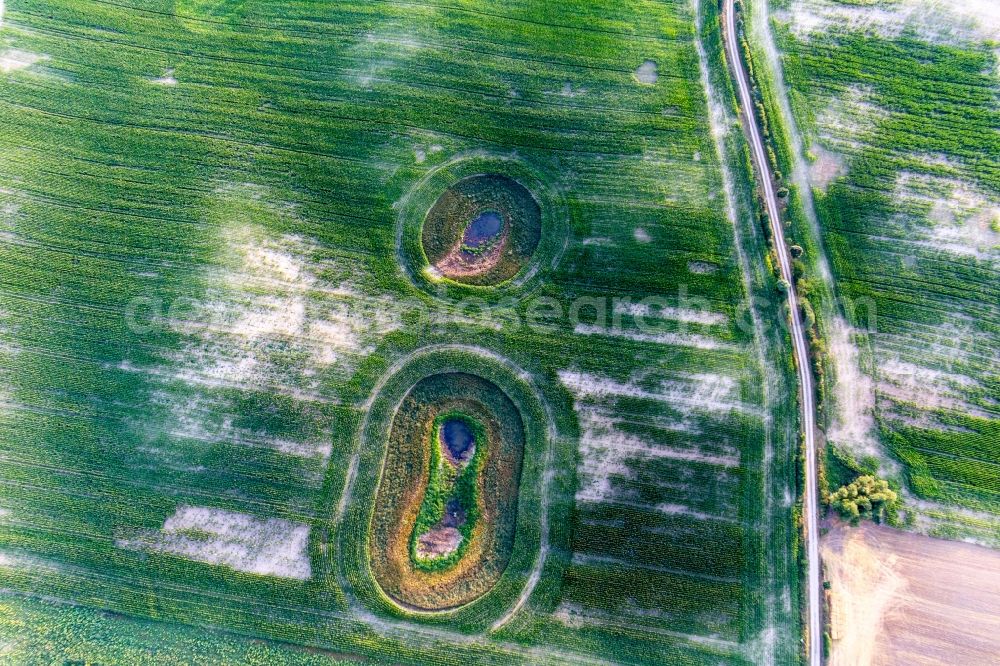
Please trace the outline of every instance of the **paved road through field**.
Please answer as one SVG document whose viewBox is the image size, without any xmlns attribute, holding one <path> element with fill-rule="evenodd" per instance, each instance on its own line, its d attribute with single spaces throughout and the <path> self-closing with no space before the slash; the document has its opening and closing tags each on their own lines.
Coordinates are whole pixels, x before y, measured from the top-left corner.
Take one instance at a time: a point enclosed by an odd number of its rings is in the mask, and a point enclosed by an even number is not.
<svg viewBox="0 0 1000 666">
<path fill-rule="evenodd" d="M 806 528 L 808 605 L 808 662 L 810 666 L 822 666 L 822 637 L 818 540 L 817 473 L 815 438 L 815 409 L 812 371 L 802 318 L 794 289 L 788 289 L 788 299 L 792 337 L 801 391 L 801 423 L 805 441 L 806 470 L 805 481 L 804 514 Z M 740 47 L 736 32 L 734 0 L 725 0 L 724 38 L 726 54 L 737 85 L 742 115 L 742 125 L 751 149 L 754 167 L 758 174 L 779 260 L 781 276 L 792 285 L 791 259 L 785 242 L 773 178 L 760 131 L 753 114 L 755 106 L 752 97 L 746 69 L 740 56 Z"/>
</svg>

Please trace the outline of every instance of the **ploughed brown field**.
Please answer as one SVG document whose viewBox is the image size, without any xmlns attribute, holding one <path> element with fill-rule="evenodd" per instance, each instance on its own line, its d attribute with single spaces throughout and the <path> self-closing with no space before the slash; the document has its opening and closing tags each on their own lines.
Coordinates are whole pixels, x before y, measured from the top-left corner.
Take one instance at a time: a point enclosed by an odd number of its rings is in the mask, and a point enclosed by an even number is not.
<svg viewBox="0 0 1000 666">
<path fill-rule="evenodd" d="M 976 545 L 936 539 L 871 524 L 853 528 L 838 524 L 821 541 L 825 578 L 831 583 L 828 593 L 832 646 L 829 664 L 842 666 L 943 664 L 982 665 L 999 663 L 1000 645 L 1000 552 Z"/>
</svg>

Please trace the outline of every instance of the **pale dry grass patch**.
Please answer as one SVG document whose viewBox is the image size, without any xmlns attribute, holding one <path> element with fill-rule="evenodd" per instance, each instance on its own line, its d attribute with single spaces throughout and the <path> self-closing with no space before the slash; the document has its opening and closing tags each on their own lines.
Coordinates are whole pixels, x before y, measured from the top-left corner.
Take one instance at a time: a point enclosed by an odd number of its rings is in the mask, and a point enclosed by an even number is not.
<svg viewBox="0 0 1000 666">
<path fill-rule="evenodd" d="M 836 408 L 828 436 L 830 440 L 866 455 L 874 455 L 881 459 L 885 457 L 875 436 L 875 391 L 874 382 L 861 368 L 858 350 L 852 337 L 854 332 L 850 325 L 839 315 L 831 322 L 827 338 L 835 372 L 835 398 Z"/>
<path fill-rule="evenodd" d="M 648 145 L 643 148 L 642 155 L 635 158 L 621 158 L 622 167 L 631 171 L 629 176 L 635 187 L 657 198 L 661 205 L 694 206 L 705 206 L 706 195 L 710 201 L 716 197 L 715 166 L 694 161 L 689 158 L 678 158 L 671 147 Z"/>
<path fill-rule="evenodd" d="M 5 74 L 28 68 L 35 64 L 48 58 L 48 56 L 18 49 L 11 48 L 0 53 L 0 72 Z"/>
<path fill-rule="evenodd" d="M 901 358 L 909 360 L 918 359 L 919 364 L 951 372 L 974 363 L 996 364 L 1000 359 L 997 350 L 983 348 L 983 338 L 977 332 L 977 323 L 971 316 L 956 312 L 951 315 L 948 320 L 937 324 L 914 324 L 910 333 L 879 336 L 877 347 L 881 363 Z"/>
<path fill-rule="evenodd" d="M 332 452 L 331 433 L 327 430 L 314 437 L 302 437 L 295 440 L 284 437 L 278 437 L 234 425 L 232 416 L 226 413 L 226 402 L 213 401 L 201 396 L 179 401 L 166 391 L 159 391 L 153 394 L 152 402 L 167 409 L 169 416 L 164 432 L 175 438 L 201 441 L 207 444 L 224 443 L 233 445 L 272 449 L 277 452 L 302 458 L 317 458 L 324 462 L 328 460 Z"/>
<path fill-rule="evenodd" d="M 615 421 L 605 417 L 599 412 L 577 403 L 575 407 L 581 430 L 579 447 L 580 461 L 578 471 L 580 483 L 575 498 L 580 501 L 601 502 L 616 499 L 612 484 L 612 477 L 633 478 L 633 467 L 646 461 L 660 458 L 717 465 L 721 467 L 734 468 L 739 465 L 739 457 L 737 452 L 726 455 L 703 451 L 695 447 L 687 448 L 667 447 L 619 429 Z"/>
<path fill-rule="evenodd" d="M 272 235 L 255 225 L 239 224 L 222 228 L 222 265 L 209 273 L 205 299 L 197 304 L 190 321 L 172 322 L 175 327 L 190 334 L 190 344 L 175 360 L 181 369 L 180 376 L 237 386 L 254 387 L 278 383 L 304 391 L 316 387 L 313 378 L 321 370 L 330 368 L 341 376 L 347 376 L 365 354 L 370 353 L 380 338 L 398 326 L 387 306 L 362 295 L 354 286 L 362 279 L 355 268 L 343 269 L 330 259 L 316 259 L 320 249 L 312 242 L 295 235 Z M 332 282 L 326 275 L 345 275 L 343 282 Z M 250 196 L 257 199 L 264 194 L 250 189 Z"/>
<path fill-rule="evenodd" d="M 416 34 L 415 25 L 433 25 L 433 17 L 426 15 L 436 10 L 426 6 L 414 11 L 412 18 L 408 20 L 382 21 L 361 37 L 348 51 L 352 59 L 362 63 L 356 68 L 348 71 L 349 78 L 354 84 L 369 90 L 380 80 L 389 80 L 395 73 L 400 71 L 414 58 L 427 48 Z"/>
<path fill-rule="evenodd" d="M 630 315 L 635 317 L 672 320 L 687 323 L 694 323 L 704 325 L 725 325 L 728 321 L 728 316 L 722 313 L 695 309 L 669 306 L 655 307 L 645 303 L 619 303 L 615 309 L 616 312 Z"/>
<path fill-rule="evenodd" d="M 4 551 L 0 551 L 0 568 L 15 569 L 15 570 L 24 568 L 24 563 L 23 559 L 16 555 Z"/>
<path fill-rule="evenodd" d="M 665 345 L 687 347 L 706 350 L 715 350 L 724 349 L 735 350 L 739 348 L 734 345 L 722 342 L 710 337 L 696 334 L 669 332 L 646 333 L 635 330 L 614 329 L 605 327 L 586 324 L 577 324 L 573 332 L 582 335 L 595 335 L 620 338 L 638 342 Z"/>
<path fill-rule="evenodd" d="M 722 414 L 744 407 L 735 401 L 735 379 L 711 375 L 692 375 L 681 381 L 664 381 L 654 389 L 644 388 L 633 382 L 619 382 L 590 374 L 563 370 L 559 375 L 561 382 L 575 395 L 574 407 L 580 428 L 577 499 L 581 501 L 600 502 L 614 499 L 613 477 L 632 478 L 634 466 L 648 460 L 662 458 L 716 465 L 727 468 L 737 468 L 740 460 L 738 451 L 726 445 L 700 446 L 694 443 L 689 446 L 666 446 L 625 430 L 621 426 L 624 422 L 602 403 L 623 397 L 648 399 L 666 403 L 681 416 L 672 422 L 657 418 L 655 425 L 664 429 L 698 434 L 699 430 L 693 419 L 696 413 L 711 412 Z"/>
<path fill-rule="evenodd" d="M 738 400 L 738 383 L 735 378 L 719 374 L 703 373 L 680 375 L 677 379 L 660 381 L 653 388 L 641 386 L 637 378 L 624 382 L 592 374 L 569 370 L 558 372 L 560 382 L 576 396 L 594 399 L 625 397 L 649 399 L 665 403 L 681 413 L 701 412 L 721 417 L 735 411 L 751 413 L 759 410 Z"/>
<path fill-rule="evenodd" d="M 135 424 L 141 437 L 151 443 L 161 436 L 204 442 L 205 448 L 218 444 L 270 449 L 281 454 L 326 462 L 331 454 L 331 433 L 281 434 L 235 425 L 232 416 L 237 408 L 233 391 L 243 394 L 263 391 L 292 398 L 294 409 L 311 409 L 306 403 L 336 403 L 330 382 L 345 380 L 385 334 L 398 326 L 391 309 L 357 289 L 366 277 L 357 266 L 342 266 L 315 242 L 299 235 L 270 232 L 264 223 L 246 219 L 295 218 L 297 207 L 276 201 L 274 190 L 248 184 L 225 184 L 215 190 L 222 216 L 218 227 L 219 248 L 216 262 L 204 271 L 202 296 L 179 309 L 166 302 L 164 325 L 182 337 L 179 346 L 161 351 L 162 362 L 142 367 L 126 360 L 116 366 L 122 371 L 144 373 L 151 381 L 151 400 L 160 407 L 161 418 L 158 423 Z M 154 462 L 178 468 L 193 466 L 167 445 L 168 455 L 157 456 Z M 307 472 L 305 482 L 315 481 Z"/>
<path fill-rule="evenodd" d="M 176 86 L 178 82 L 174 75 L 174 68 L 167 68 L 162 76 L 152 79 L 151 78 L 151 83 L 158 85 L 167 86 L 169 87 Z"/>
<path fill-rule="evenodd" d="M 179 506 L 175 513 L 167 518 L 159 531 L 142 531 L 129 538 L 120 539 L 115 543 L 122 548 L 169 554 L 204 563 L 229 567 L 237 571 L 255 574 L 305 580 L 311 577 L 311 567 L 308 554 L 309 526 L 279 518 L 263 518 L 211 507 Z"/>
<path fill-rule="evenodd" d="M 657 510 L 666 515 L 677 516 L 683 516 L 693 518 L 699 520 L 719 520 L 719 516 L 712 515 L 692 508 L 688 506 L 684 505 L 669 503 L 661 503 L 656 506 Z"/>
<path fill-rule="evenodd" d="M 775 12 L 775 19 L 787 25 L 797 38 L 807 40 L 813 35 L 838 30 L 865 32 L 887 39 L 895 39 L 907 34 L 912 34 L 929 43 L 960 44 L 971 42 L 1000 42 L 1000 5 L 993 0 L 873 0 L 862 3 L 845 3 L 832 0 L 793 0 L 787 10 Z"/>
<path fill-rule="evenodd" d="M 974 415 L 989 418 L 986 414 L 963 399 L 963 392 L 977 384 L 974 380 L 966 376 L 920 365 L 898 358 L 884 361 L 879 366 L 878 391 L 883 394 L 897 401 L 913 404 L 924 410 L 951 409 Z"/>
<path fill-rule="evenodd" d="M 890 111 L 879 106 L 874 100 L 874 95 L 870 89 L 856 83 L 850 86 L 843 92 L 828 98 L 816 114 L 815 120 L 817 136 L 822 143 L 824 149 L 843 155 L 849 155 L 863 150 L 877 131 L 881 123 L 891 115 Z"/>
<path fill-rule="evenodd" d="M 902 171 L 897 176 L 893 197 L 903 205 L 907 215 L 916 218 L 918 242 L 926 247 L 951 254 L 968 256 L 979 260 L 1000 261 L 1000 199 L 979 189 L 962 179 Z"/>
</svg>

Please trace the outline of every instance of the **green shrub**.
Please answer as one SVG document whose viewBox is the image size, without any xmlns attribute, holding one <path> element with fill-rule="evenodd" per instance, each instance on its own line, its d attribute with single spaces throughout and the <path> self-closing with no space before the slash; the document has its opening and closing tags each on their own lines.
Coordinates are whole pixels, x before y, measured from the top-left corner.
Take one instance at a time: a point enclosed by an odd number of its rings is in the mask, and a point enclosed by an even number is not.
<svg viewBox="0 0 1000 666">
<path fill-rule="evenodd" d="M 855 522 L 864 517 L 870 517 L 877 521 L 883 517 L 885 508 L 895 505 L 898 500 L 898 494 L 890 488 L 886 480 L 867 475 L 859 477 L 849 484 L 843 486 L 830 495 L 830 505 L 840 512 L 842 516 Z"/>
</svg>

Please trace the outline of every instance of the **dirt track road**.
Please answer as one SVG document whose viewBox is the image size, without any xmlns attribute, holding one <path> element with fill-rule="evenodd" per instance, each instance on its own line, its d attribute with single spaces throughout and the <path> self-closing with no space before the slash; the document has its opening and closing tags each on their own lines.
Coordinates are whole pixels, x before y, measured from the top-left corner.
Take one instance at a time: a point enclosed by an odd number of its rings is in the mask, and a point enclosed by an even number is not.
<svg viewBox="0 0 1000 666">
<path fill-rule="evenodd" d="M 818 542 L 817 463 L 815 441 L 815 412 L 813 378 L 802 318 L 794 289 L 789 289 L 790 328 L 800 385 L 801 422 L 806 451 L 806 473 L 804 496 L 804 516 L 806 527 L 808 606 L 808 662 L 810 666 L 822 666 L 822 632 L 820 594 L 821 588 Z M 754 107 L 748 75 L 740 55 L 740 49 L 736 33 L 734 0 L 725 0 L 725 50 L 738 90 L 743 129 L 751 148 L 753 162 L 761 188 L 777 251 L 782 279 L 792 284 L 791 258 L 785 242 L 773 177 L 758 126 L 753 116 Z"/>
</svg>

